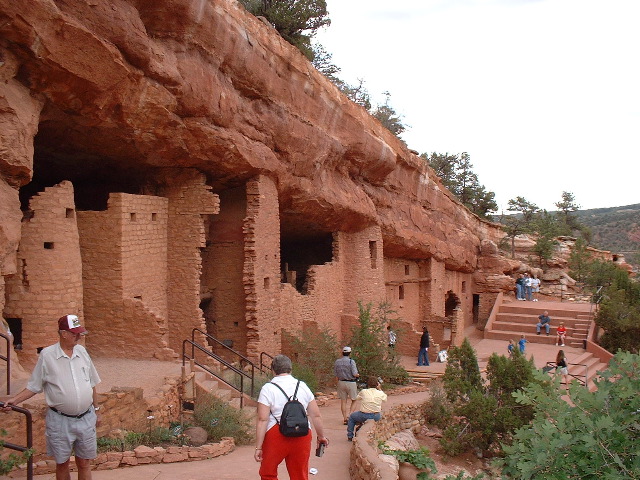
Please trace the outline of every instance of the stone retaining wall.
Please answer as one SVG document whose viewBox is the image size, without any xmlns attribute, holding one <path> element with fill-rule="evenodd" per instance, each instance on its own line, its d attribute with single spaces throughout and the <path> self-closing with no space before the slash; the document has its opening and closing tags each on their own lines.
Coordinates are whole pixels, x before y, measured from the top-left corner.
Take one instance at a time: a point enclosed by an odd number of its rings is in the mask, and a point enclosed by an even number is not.
<svg viewBox="0 0 640 480">
<path fill-rule="evenodd" d="M 165 448 L 159 447 L 152 448 L 145 446 L 140 446 L 132 451 L 116 452 L 108 452 L 99 454 L 97 458 L 92 461 L 92 471 L 107 470 L 123 467 L 149 464 L 170 463 L 202 460 L 209 459 L 229 453 L 235 449 L 235 443 L 232 437 L 224 437 L 220 442 L 197 447 L 189 446 L 173 446 Z M 55 461 L 51 459 L 34 462 L 34 474 L 38 475 L 51 473 L 55 472 Z M 26 469 L 26 464 L 11 473 L 10 478 L 22 477 Z M 71 471 L 78 471 L 72 456 Z"/>
<path fill-rule="evenodd" d="M 377 446 L 379 441 L 385 441 L 398 432 L 409 429 L 416 434 L 425 422 L 424 403 L 408 404 L 398 406 L 386 412 L 379 422 L 366 422 L 354 439 L 350 454 L 350 480 L 398 480 L 398 475 L 391 467 L 379 458 Z"/>
</svg>

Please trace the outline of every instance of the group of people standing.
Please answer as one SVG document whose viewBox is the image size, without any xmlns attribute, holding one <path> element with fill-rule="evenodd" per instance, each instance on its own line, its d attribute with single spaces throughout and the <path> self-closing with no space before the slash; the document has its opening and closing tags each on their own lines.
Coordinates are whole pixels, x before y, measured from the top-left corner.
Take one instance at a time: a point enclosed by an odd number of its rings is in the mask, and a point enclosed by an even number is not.
<svg viewBox="0 0 640 480">
<path fill-rule="evenodd" d="M 519 275 L 515 282 L 516 286 L 516 300 L 523 301 L 539 301 L 536 297 L 540 290 L 540 281 L 535 274 L 532 276 L 527 273 Z"/>
</svg>

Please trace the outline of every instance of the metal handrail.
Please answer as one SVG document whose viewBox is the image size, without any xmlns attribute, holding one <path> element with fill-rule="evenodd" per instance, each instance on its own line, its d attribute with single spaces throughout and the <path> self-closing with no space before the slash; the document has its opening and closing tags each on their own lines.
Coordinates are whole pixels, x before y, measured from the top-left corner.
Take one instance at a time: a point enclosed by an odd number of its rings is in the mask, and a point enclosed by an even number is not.
<svg viewBox="0 0 640 480">
<path fill-rule="evenodd" d="M 271 367 L 265 363 L 264 362 L 263 358 L 266 357 L 273 361 L 274 357 L 266 352 L 262 351 L 260 355 L 260 364 L 259 368 L 262 373 L 268 372 L 269 371 Z"/>
<path fill-rule="evenodd" d="M 577 380 L 581 385 L 586 386 L 588 379 L 588 365 L 584 364 L 571 363 L 567 362 L 567 367 L 572 366 L 581 366 L 585 367 L 585 373 L 583 377 L 583 375 L 579 375 L 568 373 L 569 376 Z M 547 362 L 546 365 L 548 367 L 557 368 L 557 362 Z"/>
<path fill-rule="evenodd" d="M 187 359 L 193 360 L 195 364 L 233 389 L 240 393 L 240 407 L 243 408 L 243 395 L 245 394 L 244 379 L 250 380 L 250 396 L 254 398 L 255 390 L 255 370 L 260 368 L 255 365 L 250 359 L 228 346 L 218 339 L 212 336 L 199 328 L 192 328 L 192 340 L 183 340 L 182 361 L 184 367 Z M 196 361 L 195 357 L 196 349 L 202 352 L 240 376 L 240 388 L 225 379 L 205 365 Z M 219 355 L 197 342 L 195 338 L 196 331 L 239 359 L 240 369 Z M 191 356 L 189 357 L 186 352 L 186 345 L 191 344 Z M 241 369 L 245 366 L 250 366 L 252 370 L 250 374 Z"/>
<path fill-rule="evenodd" d="M 8 406 L 13 410 L 24 415 L 25 415 L 26 429 L 26 447 L 7 442 L 3 442 L 3 447 L 21 452 L 27 452 L 33 448 L 32 423 L 32 417 L 31 412 L 27 409 L 13 405 Z M 27 461 L 27 480 L 33 480 L 33 455 L 29 454 Z M 0 408 L 5 406 L 4 402 L 0 402 Z"/>
<path fill-rule="evenodd" d="M 7 356 L 0 355 L 0 360 L 4 360 L 7 365 L 7 376 L 6 380 L 7 390 L 6 394 L 10 396 L 10 392 L 11 384 L 10 386 L 11 370 L 11 358 L 10 352 L 11 344 L 11 340 L 9 336 L 3 333 L 0 333 L 0 337 L 4 338 L 6 343 L 6 350 Z"/>
</svg>

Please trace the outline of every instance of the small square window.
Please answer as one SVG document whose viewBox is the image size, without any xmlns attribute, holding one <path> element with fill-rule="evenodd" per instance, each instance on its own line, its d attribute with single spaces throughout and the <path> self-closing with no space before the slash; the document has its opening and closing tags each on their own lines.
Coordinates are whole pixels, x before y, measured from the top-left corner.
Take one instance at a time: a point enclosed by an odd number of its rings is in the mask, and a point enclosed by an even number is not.
<svg viewBox="0 0 640 480">
<path fill-rule="evenodd" d="M 136 220 L 136 213 L 130 213 L 130 221 L 135 222 Z"/>
<path fill-rule="evenodd" d="M 44 242 L 44 249 L 54 249 L 54 242 Z"/>
<path fill-rule="evenodd" d="M 157 213 L 152 213 L 151 216 L 151 220 L 153 221 L 157 221 Z"/>
<path fill-rule="evenodd" d="M 410 275 L 410 265 L 404 265 L 404 269 L 405 273 L 406 276 Z"/>
<path fill-rule="evenodd" d="M 75 210 L 71 208 L 68 208 L 65 210 L 65 214 L 66 218 L 74 218 L 75 216 Z"/>
</svg>

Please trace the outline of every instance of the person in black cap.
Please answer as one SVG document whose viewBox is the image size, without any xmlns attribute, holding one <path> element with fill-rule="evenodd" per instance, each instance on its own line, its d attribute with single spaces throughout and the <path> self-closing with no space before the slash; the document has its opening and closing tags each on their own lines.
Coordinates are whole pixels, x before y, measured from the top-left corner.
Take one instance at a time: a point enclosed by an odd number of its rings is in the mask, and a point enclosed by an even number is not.
<svg viewBox="0 0 640 480">
<path fill-rule="evenodd" d="M 40 392 L 44 392 L 46 402 L 49 407 L 46 416 L 46 434 L 47 454 L 54 457 L 56 462 L 56 480 L 70 480 L 70 458 L 74 450 L 79 480 L 91 480 L 91 460 L 97 456 L 97 446 L 96 427 L 99 422 L 97 415 L 98 410 L 96 386 L 100 381 L 97 371 L 85 348 L 78 343 L 82 335 L 86 336 L 87 332 L 76 315 L 65 315 L 58 320 L 58 328 L 59 342 L 43 349 L 40 353 L 37 364 L 25 389 L 6 402 L 1 410 L 6 413 L 11 411 L 11 405 L 16 405 L 25 401 Z"/>
<path fill-rule="evenodd" d="M 354 360 L 350 358 L 351 351 L 351 347 L 345 346 L 342 351 L 342 357 L 337 359 L 334 364 L 334 373 L 338 380 L 337 392 L 340 399 L 344 425 L 348 425 L 348 417 L 355 409 L 355 401 L 357 397 L 357 387 L 356 382 L 359 377 L 358 369 Z M 351 404 L 349 409 L 347 409 L 347 401 L 351 399 Z"/>
</svg>

